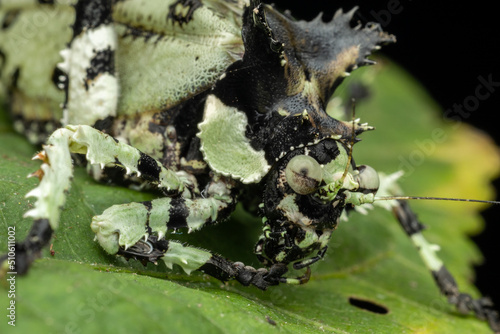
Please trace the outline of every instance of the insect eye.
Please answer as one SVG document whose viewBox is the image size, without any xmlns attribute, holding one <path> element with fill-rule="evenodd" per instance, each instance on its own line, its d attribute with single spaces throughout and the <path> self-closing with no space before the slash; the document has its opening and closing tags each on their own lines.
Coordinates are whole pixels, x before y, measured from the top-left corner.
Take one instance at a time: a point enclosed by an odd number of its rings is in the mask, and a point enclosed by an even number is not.
<svg viewBox="0 0 500 334">
<path fill-rule="evenodd" d="M 380 182 L 378 174 L 375 169 L 369 166 L 365 165 L 356 166 L 359 173 L 356 178 L 359 185 L 359 190 L 366 193 L 376 193 L 379 187 Z"/>
<path fill-rule="evenodd" d="M 285 170 L 285 176 L 288 183 L 295 192 L 302 195 L 310 194 L 316 191 L 323 178 L 323 173 L 322 168 L 318 162 L 312 157 L 304 155 L 297 155 L 289 161 Z"/>
</svg>

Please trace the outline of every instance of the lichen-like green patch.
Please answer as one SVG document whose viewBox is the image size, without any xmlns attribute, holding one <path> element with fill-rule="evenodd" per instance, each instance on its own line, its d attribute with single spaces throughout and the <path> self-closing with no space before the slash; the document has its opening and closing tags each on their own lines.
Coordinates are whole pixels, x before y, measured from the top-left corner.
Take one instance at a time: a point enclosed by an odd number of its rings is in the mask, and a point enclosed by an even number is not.
<svg viewBox="0 0 500 334">
<path fill-rule="evenodd" d="M 201 140 L 201 149 L 205 158 L 212 170 L 227 176 L 240 180 L 244 183 L 256 183 L 262 179 L 270 169 L 270 166 L 266 159 L 264 150 L 257 151 L 251 146 L 250 142 L 245 133 L 248 123 L 246 114 L 233 107 L 226 106 L 217 98 L 213 95 L 209 95 L 206 104 L 203 122 L 199 124 L 200 131 L 198 136 Z"/>
</svg>

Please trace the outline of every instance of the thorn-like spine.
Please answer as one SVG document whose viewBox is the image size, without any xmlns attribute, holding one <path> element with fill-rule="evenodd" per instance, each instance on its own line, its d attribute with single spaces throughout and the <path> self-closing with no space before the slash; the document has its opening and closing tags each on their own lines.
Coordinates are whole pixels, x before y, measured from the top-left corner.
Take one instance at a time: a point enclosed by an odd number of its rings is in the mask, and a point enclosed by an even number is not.
<svg viewBox="0 0 500 334">
<path fill-rule="evenodd" d="M 39 169 L 35 171 L 36 172 L 30 173 L 27 177 L 27 178 L 36 177 L 41 181 L 44 175 L 44 173 L 42 169 Z"/>
</svg>

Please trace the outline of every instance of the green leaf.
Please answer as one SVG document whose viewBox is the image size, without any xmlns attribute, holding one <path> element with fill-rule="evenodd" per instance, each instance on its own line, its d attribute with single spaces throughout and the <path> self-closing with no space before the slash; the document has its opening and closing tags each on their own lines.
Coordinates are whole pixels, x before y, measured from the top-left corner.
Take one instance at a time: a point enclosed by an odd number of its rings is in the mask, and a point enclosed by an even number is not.
<svg viewBox="0 0 500 334">
<path fill-rule="evenodd" d="M 37 260 L 27 277 L 15 277 L 15 299 L 8 297 L 10 286 L 4 281 L 0 293 L 0 305 L 3 313 L 0 328 L 1 333 L 21 332 L 86 333 L 104 332 L 225 333 L 368 333 L 489 333 L 488 325 L 469 315 L 459 315 L 440 293 L 411 243 L 390 213 L 377 208 L 365 215 L 352 213 L 348 222 L 342 222 L 333 237 L 325 260 L 314 266 L 311 281 L 303 286 L 276 286 L 264 292 L 252 287 L 243 287 L 234 282 L 224 284 L 197 272 L 188 277 L 179 270 L 169 271 L 163 266 L 143 265 L 105 254 L 94 240 L 89 225 L 92 217 L 111 205 L 154 198 L 152 194 L 97 183 L 87 176 L 83 168 L 78 168 L 61 219 L 61 225 L 52 240 L 53 257 L 47 249 L 42 260 Z M 363 134 L 363 141 L 355 145 L 353 155 L 358 164 L 368 164 L 378 170 L 390 173 L 402 169 L 407 172 L 401 183 L 407 194 L 488 199 L 493 195 L 489 182 L 496 175 L 500 165 L 497 150 L 490 139 L 465 124 L 446 123 L 441 117 L 438 108 L 421 87 L 395 65 L 384 61 L 379 65 L 358 70 L 349 80 L 370 82 L 371 98 L 356 105 L 356 116 L 377 127 L 376 131 Z M 426 238 L 442 247 L 440 255 L 456 278 L 462 290 L 478 297 L 477 291 L 470 283 L 472 276 L 471 264 L 481 261 L 481 255 L 466 235 L 479 232 L 482 226 L 478 211 L 483 205 L 424 201 L 411 204 L 427 227 Z M 17 239 L 22 241 L 32 222 L 21 217 L 33 204 L 23 196 L 36 185 L 37 179 L 27 179 L 26 175 L 36 170 L 40 163 L 29 159 L 37 151 L 22 136 L 15 134 L 3 113 L 0 125 L 0 250 L 7 250 L 7 226 L 15 226 Z M 251 251 L 260 231 L 261 221 L 239 209 L 231 220 L 206 228 L 192 236 L 176 235 L 171 236 L 217 252 L 231 259 L 259 266 Z M 351 305 L 348 298 L 358 298 L 383 306 L 388 312 L 384 314 L 374 313 Z M 6 308 L 10 300 L 15 300 L 16 327 L 9 327 Z M 350 82 L 346 82 L 339 90 L 341 96 Z"/>
</svg>

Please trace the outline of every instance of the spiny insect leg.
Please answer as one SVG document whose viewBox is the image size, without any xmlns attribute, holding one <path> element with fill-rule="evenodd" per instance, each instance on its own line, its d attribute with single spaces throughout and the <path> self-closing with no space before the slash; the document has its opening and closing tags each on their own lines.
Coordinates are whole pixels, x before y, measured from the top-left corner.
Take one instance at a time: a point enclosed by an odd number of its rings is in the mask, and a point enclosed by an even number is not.
<svg viewBox="0 0 500 334">
<path fill-rule="evenodd" d="M 211 197 L 191 199 L 180 197 L 166 197 L 140 203 L 130 203 L 119 205 L 115 205 L 107 209 L 100 215 L 93 218 L 91 225 L 92 230 L 96 233 L 96 238 L 104 249 L 111 254 L 119 253 L 126 256 L 144 260 L 148 258 L 151 252 L 148 248 L 154 249 L 156 247 L 147 247 L 148 240 L 154 244 L 156 239 L 160 240 L 164 238 L 168 230 L 176 230 L 180 228 L 187 228 L 191 231 L 199 230 L 204 225 L 212 223 L 228 215 L 234 209 L 234 198 L 229 188 L 221 186 L 222 181 L 210 185 L 206 193 Z M 151 263 L 156 261 L 156 256 L 152 257 Z M 152 242 L 149 238 L 156 238 Z M 140 251 L 145 247 L 147 251 Z"/>
<path fill-rule="evenodd" d="M 286 284 L 304 284 L 308 282 L 311 274 L 310 268 L 308 266 L 306 273 L 302 276 L 294 278 L 284 277 L 288 270 L 287 264 L 279 263 L 274 264 L 269 268 L 261 268 L 257 269 L 251 266 L 247 266 L 240 262 L 233 262 L 217 255 L 213 255 L 199 270 L 214 277 L 223 281 L 234 279 L 245 286 L 253 285 L 262 290 L 266 290 L 270 286 L 278 285 L 279 283 Z"/>
<path fill-rule="evenodd" d="M 304 284 L 309 280 L 311 271 L 308 267 L 306 272 L 302 277 L 290 278 L 282 276 L 288 272 L 287 264 L 279 263 L 274 264 L 269 268 L 261 268 L 257 269 L 251 266 L 247 266 L 240 262 L 234 262 L 212 253 L 212 252 L 182 243 L 176 240 L 168 240 L 157 236 L 158 232 L 157 232 L 139 240 L 133 245 L 127 248 L 121 245 L 117 247 L 117 253 L 128 258 L 134 258 L 140 260 L 145 264 L 151 262 L 163 261 L 167 267 L 172 268 L 174 264 L 180 266 L 185 272 L 189 274 L 194 270 L 198 270 L 222 281 L 235 280 L 246 286 L 253 285 L 262 290 L 266 290 L 269 286 L 278 285 L 279 283 L 294 284 Z M 110 229 L 108 235 L 110 240 L 114 237 Z M 114 236 L 115 240 L 114 245 L 117 245 L 117 236 L 115 232 Z M 97 238 L 100 239 L 99 232 Z"/>
<path fill-rule="evenodd" d="M 174 264 L 178 265 L 188 274 L 195 270 L 200 271 L 222 281 L 235 280 L 246 286 L 253 285 L 260 289 L 265 290 L 270 286 L 282 283 L 292 283 L 299 284 L 308 280 L 309 270 L 304 278 L 290 279 L 282 277 L 288 270 L 286 264 L 276 264 L 268 269 L 264 268 L 256 269 L 250 266 L 247 266 L 240 262 L 233 262 L 209 251 L 182 243 L 176 240 L 159 239 L 154 235 L 150 235 L 147 240 L 141 240 L 129 249 L 133 250 L 134 254 L 121 248 L 118 250 L 118 254 L 138 259 L 145 263 L 150 261 L 155 262 L 158 260 L 163 261 L 171 270 Z"/>
<path fill-rule="evenodd" d="M 20 243 L 16 243 L 16 259 L 14 269 L 10 268 L 10 271 L 15 271 L 19 274 L 25 274 L 34 260 L 41 256 L 41 251 L 49 242 L 52 235 L 53 231 L 57 229 L 59 221 L 60 209 L 65 204 L 65 192 L 69 189 L 73 171 L 70 152 L 68 149 L 68 135 L 65 129 L 55 131 L 48 139 L 48 144 L 43 146 L 44 151 L 37 154 L 34 159 L 41 159 L 43 162 L 39 170 L 33 174 L 39 177 L 41 181 L 39 185 L 28 193 L 26 197 L 36 197 L 37 199 L 32 210 L 25 213 L 25 217 L 33 217 L 34 223 L 26 239 Z M 7 265 L 6 256 L 0 257 L 1 273 L 7 272 Z"/>
<path fill-rule="evenodd" d="M 289 279 L 282 276 L 288 271 L 287 265 L 280 263 L 272 265 L 269 269 L 263 268 L 255 269 L 254 267 L 245 265 L 241 262 L 233 262 L 217 255 L 212 255 L 205 264 L 200 267 L 199 270 L 222 281 L 234 279 L 245 286 L 253 285 L 261 290 L 265 290 L 270 286 L 278 285 L 280 283 L 294 283 Z"/>
<path fill-rule="evenodd" d="M 88 126 L 68 126 L 55 131 L 49 138 L 43 147 L 44 151 L 35 156 L 43 161 L 39 171 L 35 173 L 41 180 L 39 185 L 28 193 L 26 197 L 36 197 L 36 201 L 32 210 L 26 212 L 25 216 L 34 218 L 34 224 L 26 240 L 18 245 L 16 249 L 16 269 L 19 274 L 25 273 L 34 259 L 40 256 L 41 249 L 47 245 L 53 232 L 58 228 L 61 208 L 63 207 L 73 174 L 71 153 L 80 153 L 85 154 L 88 161 L 93 164 L 116 166 L 120 166 L 127 170 L 127 174 L 134 173 L 153 184 L 177 194 L 182 193 L 189 182 L 183 175 L 164 168 L 159 162 L 136 149 Z M 6 264 L 2 264 L 2 271 L 6 270 Z M 6 260 L 2 256 L 1 260 Z"/>
<path fill-rule="evenodd" d="M 436 253 L 436 248 L 427 242 L 421 232 L 425 228 L 418 220 L 416 215 L 411 209 L 406 201 L 402 200 L 396 200 L 397 204 L 393 208 L 394 213 L 403 228 L 419 251 L 420 255 L 428 268 L 431 272 L 440 290 L 447 298 L 448 302 L 456 306 L 457 310 L 461 313 L 466 314 L 473 311 L 477 318 L 488 321 L 491 328 L 496 333 L 500 332 L 500 317 L 491 300 L 485 297 L 478 299 L 474 299 L 468 294 L 460 292 L 455 280 L 439 258 Z"/>
<path fill-rule="evenodd" d="M 69 139 L 69 147 L 72 153 L 78 153 L 85 154 L 87 161 L 91 164 L 98 165 L 102 168 L 106 166 L 116 166 L 124 168 L 128 176 L 133 173 L 152 184 L 173 194 L 175 193 L 179 194 L 183 192 L 186 186 L 191 183 L 184 172 L 175 172 L 166 168 L 158 161 L 135 148 L 119 141 L 114 138 L 99 131 L 89 126 L 81 125 L 77 126 L 67 125 L 64 130 L 68 131 Z"/>
</svg>

